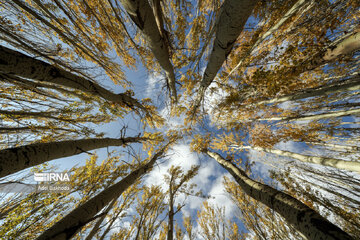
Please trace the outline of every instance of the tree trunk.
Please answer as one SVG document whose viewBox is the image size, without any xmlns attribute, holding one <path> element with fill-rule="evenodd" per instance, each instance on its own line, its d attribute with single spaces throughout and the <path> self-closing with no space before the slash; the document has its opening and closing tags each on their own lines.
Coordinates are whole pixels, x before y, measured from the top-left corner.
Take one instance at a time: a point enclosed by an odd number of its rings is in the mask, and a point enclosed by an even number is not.
<svg viewBox="0 0 360 240">
<path fill-rule="evenodd" d="M 110 203 L 108 207 L 104 210 L 104 215 L 103 215 L 98 219 L 90 232 L 87 236 L 85 240 L 91 240 L 95 235 L 98 231 L 101 224 L 104 220 L 109 211 L 113 208 L 114 205 L 117 200 L 118 199 L 113 199 Z"/>
<path fill-rule="evenodd" d="M 110 231 L 111 230 L 114 223 L 117 219 L 117 216 L 118 218 L 121 212 L 120 212 L 118 213 L 111 219 L 109 223 L 107 223 L 108 226 L 107 227 L 102 234 L 98 240 L 103 240 L 105 237 Z"/>
<path fill-rule="evenodd" d="M 108 90 L 93 82 L 57 67 L 51 65 L 45 62 L 23 54 L 0 45 L 0 72 L 7 74 L 14 75 L 24 78 L 36 80 L 42 82 L 48 82 L 79 90 L 101 97 L 106 100 L 118 103 L 124 106 L 127 106 L 131 108 L 139 109 L 146 111 L 145 107 L 140 104 L 137 100 L 128 95 L 123 93 L 119 94 L 116 94 Z"/>
<path fill-rule="evenodd" d="M 316 54 L 299 65 L 300 66 L 304 65 L 304 67 L 300 67 L 298 71 L 299 74 L 306 71 L 311 71 L 329 62 L 330 62 L 343 55 L 347 55 L 359 50 L 360 48 L 360 34 L 359 29 L 354 29 L 351 33 L 344 35 L 332 43 L 326 48 Z"/>
<path fill-rule="evenodd" d="M 55 224 L 47 230 L 40 235 L 36 240 L 46 240 L 50 239 L 55 240 L 62 240 L 69 239 L 72 237 L 98 213 L 102 209 L 111 201 L 118 198 L 126 189 L 130 186 L 140 177 L 152 169 L 153 165 L 158 158 L 162 157 L 168 145 L 164 147 L 152 157 L 150 161 L 129 174 L 119 182 L 104 190 L 97 195 L 78 207 L 76 208 Z"/>
<path fill-rule="evenodd" d="M 107 138 L 84 139 L 78 140 L 71 140 L 58 142 L 40 143 L 33 144 L 0 150 L 0 178 L 24 169 L 44 163 L 51 160 L 76 155 L 88 151 L 100 148 L 112 146 L 122 146 L 134 142 L 139 142 L 146 139 L 139 137 L 128 137 L 119 139 Z"/>
<path fill-rule="evenodd" d="M 265 104 L 269 104 L 276 103 L 276 104 L 288 101 L 293 101 L 306 98 L 313 97 L 324 96 L 332 94 L 350 91 L 356 91 L 360 90 L 360 77 L 358 76 L 357 76 L 349 80 L 339 83 L 333 84 L 329 86 L 323 86 L 313 89 L 308 89 L 300 92 L 285 96 L 275 98 L 268 100 L 263 101 L 256 103 L 256 105 Z"/>
<path fill-rule="evenodd" d="M 217 20 L 216 29 L 216 33 L 211 54 L 205 71 L 196 97 L 193 106 L 195 111 L 200 105 L 204 97 L 205 92 L 208 87 L 214 79 L 217 73 L 230 53 L 233 47 L 236 40 L 242 31 L 244 26 L 252 12 L 258 0 L 225 0 L 221 8 L 219 17 Z"/>
<path fill-rule="evenodd" d="M 339 56 L 349 54 L 360 49 L 360 29 L 357 29 L 358 32 L 346 38 L 339 43 L 335 46 L 333 47 L 328 49 L 323 57 L 324 60 L 327 61 L 333 60 Z"/>
<path fill-rule="evenodd" d="M 169 190 L 169 210 L 168 223 L 168 227 L 167 240 L 173 240 L 173 236 L 174 222 L 174 196 L 172 183 L 173 179 L 173 176 L 171 176 Z"/>
<path fill-rule="evenodd" d="M 311 115 L 302 115 L 294 117 L 278 117 L 259 119 L 255 119 L 258 121 L 307 121 L 324 119 L 329 118 L 341 117 L 348 116 L 360 113 L 360 108 L 356 109 L 348 110 L 329 112 L 331 113 L 323 113 Z"/>
<path fill-rule="evenodd" d="M 329 167 L 332 167 L 340 169 L 358 172 L 360 173 L 360 162 L 351 161 L 347 161 L 338 159 L 325 157 L 311 156 L 281 150 L 275 149 L 269 149 L 260 147 L 244 146 L 231 146 L 232 148 L 239 149 L 251 149 L 279 155 L 280 156 L 288 157 L 302 161 L 302 162 L 313 163 Z"/>
<path fill-rule="evenodd" d="M 279 27 L 297 12 L 307 1 L 305 0 L 298 0 L 282 17 L 279 21 L 263 34 L 257 40 L 248 50 L 236 66 L 236 67 L 231 70 L 229 74 L 229 76 L 236 70 L 240 67 L 244 59 L 250 55 L 265 39 L 279 29 Z"/>
<path fill-rule="evenodd" d="M 306 144 L 311 145 L 315 145 L 322 146 L 326 148 L 330 149 L 334 151 L 345 151 L 354 153 L 358 153 L 360 149 L 360 147 L 356 146 L 352 146 L 344 145 L 334 144 L 323 142 L 305 142 Z"/>
<path fill-rule="evenodd" d="M 230 162 L 221 157 L 219 154 L 207 150 L 206 153 L 213 158 L 229 172 L 246 194 L 264 204 L 278 213 L 283 217 L 299 231 L 309 239 L 319 240 L 322 239 L 327 240 L 352 239 L 349 235 L 333 224 L 328 221 L 319 214 L 298 200 L 285 193 L 284 193 L 264 184 L 257 182 L 248 177 L 245 172 L 240 169 Z"/>
<path fill-rule="evenodd" d="M 41 130 L 54 130 L 70 132 L 78 132 L 75 130 L 62 128 L 58 128 L 49 126 L 30 126 L 26 127 L 0 127 L 0 134 L 16 133 L 25 132 L 38 132 Z"/>
<path fill-rule="evenodd" d="M 170 61 L 169 48 L 166 38 L 161 36 L 158 27 L 153 11 L 149 4 L 147 0 L 121 0 L 122 4 L 132 20 L 143 34 L 145 39 L 148 44 L 150 49 L 161 66 L 166 74 L 171 96 L 173 102 L 177 103 L 177 96 L 175 82 L 175 78 L 174 69 Z"/>
</svg>

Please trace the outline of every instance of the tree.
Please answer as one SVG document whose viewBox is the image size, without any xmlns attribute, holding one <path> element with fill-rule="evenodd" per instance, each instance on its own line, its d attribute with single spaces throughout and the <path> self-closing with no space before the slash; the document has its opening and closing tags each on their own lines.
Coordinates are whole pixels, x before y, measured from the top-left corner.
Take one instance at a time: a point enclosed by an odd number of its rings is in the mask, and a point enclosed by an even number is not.
<svg viewBox="0 0 360 240">
<path fill-rule="evenodd" d="M 113 200 L 117 198 L 140 177 L 144 174 L 151 169 L 156 160 L 162 157 L 168 146 L 169 145 L 165 145 L 153 156 L 144 164 L 133 171 L 119 182 L 107 188 L 75 209 L 54 225 L 41 234 L 37 239 L 45 239 L 52 238 L 67 239 L 71 237 L 75 234 L 86 224 L 94 218 L 97 218 L 96 214 L 109 203 Z"/>
<path fill-rule="evenodd" d="M 238 218 L 245 224 L 247 229 L 250 231 L 247 236 L 251 239 L 306 239 L 296 229 L 286 222 L 284 218 L 283 218 L 272 209 L 265 206 L 261 203 L 252 198 L 244 193 L 241 188 L 236 182 L 232 181 L 227 178 L 224 178 L 225 186 L 226 190 L 230 195 L 232 200 L 240 211 Z"/>
<path fill-rule="evenodd" d="M 231 239 L 245 239 L 245 236 L 238 231 L 238 227 L 236 223 L 231 223 L 230 221 L 226 221 L 224 209 L 216 206 L 213 206 L 206 201 L 203 204 L 201 211 L 198 212 L 198 224 L 200 228 L 200 234 L 204 240 L 205 239 L 209 240 L 212 239 L 220 240 Z"/>
<path fill-rule="evenodd" d="M 222 1 L 154 0 L 53 0 L 20 0 L 2 1 L 0 5 L 0 165 L 0 177 L 5 185 L 27 180 L 20 175 L 42 170 L 38 165 L 81 153 L 93 154 L 93 150 L 111 146 L 127 146 L 125 161 L 112 160 L 95 167 L 95 156 L 83 166 L 74 170 L 80 179 L 73 182 L 77 189 L 68 196 L 45 193 L 33 193 L 26 196 L 12 196 L 1 201 L 0 220 L 6 228 L 0 233 L 9 238 L 87 238 L 148 239 L 196 238 L 194 223 L 203 229 L 202 234 L 204 238 L 235 239 L 250 237 L 275 238 L 297 237 L 302 234 L 310 238 L 349 238 L 358 235 L 357 212 L 352 211 L 358 207 L 359 147 L 359 4 L 357 0 L 327 1 L 282 0 L 272 1 L 226 0 Z M 218 162 L 225 168 L 214 173 L 230 172 L 237 184 L 228 181 L 227 189 L 245 217 L 244 222 L 251 232 L 246 234 L 238 223 L 225 221 L 223 208 L 204 204 L 197 217 L 182 206 L 174 207 L 177 194 L 189 190 L 187 183 L 198 170 L 183 173 L 180 166 L 171 168 L 165 182 L 169 191 L 165 191 L 159 186 L 146 186 L 142 177 L 154 167 L 156 159 L 165 155 L 173 144 L 190 145 L 192 151 L 199 153 L 206 151 L 210 160 Z M 151 79 L 145 84 L 129 77 L 136 68 Z M 100 125 L 108 123 L 125 124 L 121 128 L 102 133 Z M 135 129 L 136 136 L 128 138 L 123 129 Z M 259 172 L 259 167 L 271 168 L 271 180 L 267 173 Z M 269 226 L 272 212 L 279 227 Z M 103 171 L 107 174 L 91 177 L 95 171 Z M 279 183 L 284 187 L 278 190 L 271 181 Z M 174 131 L 173 122 L 181 122 Z M 15 218 L 22 211 L 26 217 Z"/>
<path fill-rule="evenodd" d="M 326 157 L 310 156 L 300 154 L 276 149 L 268 149 L 259 147 L 239 146 L 241 147 L 235 146 L 230 146 L 237 149 L 252 149 L 262 151 L 292 158 L 305 162 L 320 164 L 324 166 L 328 166 L 335 167 L 339 169 L 343 169 L 353 171 L 359 172 L 360 170 L 360 163 L 355 161 L 354 162 L 331 158 Z"/>
<path fill-rule="evenodd" d="M 257 2 L 258 1 L 236 1 L 226 0 L 223 4 L 220 11 L 220 15 L 217 21 L 216 34 L 211 55 L 210 55 L 208 64 L 203 76 L 200 86 L 198 94 L 194 103 L 194 111 L 198 108 L 205 94 L 205 91 L 214 79 L 217 73 L 232 49 L 235 41 L 238 37 Z"/>
<path fill-rule="evenodd" d="M 121 0 L 123 5 L 130 17 L 143 34 L 144 34 L 145 40 L 149 45 L 149 47 L 161 66 L 165 71 L 168 83 L 167 83 L 171 93 L 171 97 L 176 104 L 177 100 L 177 95 L 175 83 L 175 76 L 173 67 L 170 61 L 169 50 L 169 41 L 168 37 L 163 29 L 162 20 L 162 16 L 161 12 L 160 1 L 153 1 L 153 7 L 157 9 L 156 11 L 157 17 L 155 18 L 153 11 L 149 5 L 148 1 L 142 0 L 136 1 L 134 2 L 126 0 Z"/>
<path fill-rule="evenodd" d="M 246 173 L 238 168 L 233 164 L 223 158 L 218 154 L 207 150 L 206 153 L 213 158 L 220 164 L 230 172 L 237 182 L 247 194 L 278 212 L 282 216 L 290 223 L 294 225 L 298 231 L 308 238 L 315 239 L 315 238 L 342 239 L 351 239 L 350 236 L 339 228 L 329 222 L 319 214 L 296 199 L 269 186 L 257 182 L 249 178 Z"/>
<path fill-rule="evenodd" d="M 357 178 L 352 181 L 343 171 L 333 171 L 330 175 L 322 170 L 314 170 L 305 165 L 301 166 L 299 163 L 297 170 L 288 168 L 283 171 L 276 170 L 270 175 L 282 184 L 288 193 L 295 197 L 300 198 L 309 206 L 316 209 L 322 207 L 327 210 L 322 211 L 323 216 L 333 216 L 329 218 L 336 223 L 347 232 L 355 238 L 358 235 L 359 223 L 357 219 L 359 202 L 356 199 L 356 192 L 352 192 L 357 188 Z M 298 168 L 302 170 L 300 176 Z"/>
<path fill-rule="evenodd" d="M 26 168 L 38 165 L 57 158 L 70 156 L 82 153 L 91 150 L 111 146 L 124 146 L 129 143 L 141 141 L 145 139 L 138 137 L 133 138 L 112 139 L 108 138 L 92 139 L 88 139 L 68 141 L 47 143 L 41 143 L 23 146 L 15 148 L 5 149 L 0 151 L 1 160 L 0 177 L 3 177 Z"/>
<path fill-rule="evenodd" d="M 180 166 L 172 166 L 168 171 L 168 175 L 164 176 L 166 183 L 170 186 L 167 192 L 169 197 L 168 204 L 169 208 L 168 217 L 167 239 L 172 240 L 174 235 L 174 217 L 176 213 L 180 211 L 184 204 L 182 205 L 178 204 L 178 206 L 174 208 L 176 197 L 181 193 L 186 195 L 186 196 L 191 194 L 195 195 L 200 195 L 200 192 L 196 193 L 193 193 L 194 184 L 188 185 L 188 182 L 198 173 L 199 167 L 194 165 L 184 174 Z"/>
<path fill-rule="evenodd" d="M 129 170 L 129 166 L 124 164 L 119 164 L 120 160 L 118 156 L 111 156 L 100 163 L 97 162 L 98 156 L 93 154 L 86 162 L 84 166 L 71 168 L 69 172 L 72 180 L 70 183 L 71 187 L 71 192 L 34 192 L 30 194 L 23 194 L 16 197 L 15 205 L 7 213 L 2 224 L 3 228 L 0 234 L 7 238 L 29 238 L 33 239 L 47 228 L 60 219 L 64 213 L 70 212 L 71 208 L 75 208 L 102 190 L 107 188 L 120 178 L 126 176 Z M 53 166 L 45 166 L 34 169 L 37 172 L 45 172 L 51 170 L 55 170 Z M 123 201 L 128 198 L 127 194 L 131 195 L 131 193 L 123 193 Z M 26 177 L 32 177 L 31 175 Z"/>
</svg>

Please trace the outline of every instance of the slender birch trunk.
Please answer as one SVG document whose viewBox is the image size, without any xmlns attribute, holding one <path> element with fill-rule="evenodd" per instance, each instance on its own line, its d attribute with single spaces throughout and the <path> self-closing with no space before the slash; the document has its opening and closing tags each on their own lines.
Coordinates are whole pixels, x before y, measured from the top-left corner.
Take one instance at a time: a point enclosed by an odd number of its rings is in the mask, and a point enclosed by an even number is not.
<svg viewBox="0 0 360 240">
<path fill-rule="evenodd" d="M 61 113 L 60 111 L 56 111 L 40 112 L 20 111 L 16 111 L 0 110 L 0 114 L 10 116 L 16 118 L 22 118 L 31 117 L 31 119 L 35 119 L 42 118 L 52 119 L 62 121 L 72 122 L 79 121 L 79 119 L 74 119 L 58 116 L 55 115 L 60 115 Z M 91 119 L 90 117 L 86 119 Z"/>
<path fill-rule="evenodd" d="M 104 215 L 103 215 L 98 219 L 90 232 L 85 239 L 86 240 L 91 240 L 95 235 L 98 231 L 101 224 L 104 220 L 109 211 L 113 208 L 114 205 L 117 200 L 118 199 L 113 199 L 108 206 L 104 211 Z"/>
<path fill-rule="evenodd" d="M 175 83 L 175 77 L 174 70 L 173 66 L 170 61 L 169 46 L 165 36 L 162 37 L 160 32 L 158 28 L 157 22 L 154 15 L 153 10 L 150 6 L 147 0 L 120 0 L 123 6 L 133 21 L 137 26 L 142 33 L 152 52 L 162 68 L 165 71 L 171 95 L 172 101 L 176 103 L 177 101 L 177 95 Z"/>
<path fill-rule="evenodd" d="M 258 121 L 308 121 L 324 119 L 331 118 L 341 117 L 353 115 L 358 114 L 360 113 L 360 108 L 356 109 L 346 110 L 340 111 L 336 111 L 328 113 L 324 113 L 311 115 L 302 115 L 294 117 L 278 117 L 259 119 L 255 119 Z"/>
<path fill-rule="evenodd" d="M 167 240 L 173 240 L 173 236 L 174 222 L 174 199 L 173 186 L 172 182 L 173 180 L 173 176 L 171 176 L 169 190 L 169 208 L 168 225 Z"/>
<path fill-rule="evenodd" d="M 55 240 L 64 240 L 69 239 L 72 237 L 98 213 L 102 209 L 113 200 L 119 198 L 120 195 L 138 179 L 143 175 L 151 170 L 154 164 L 158 158 L 162 157 L 167 148 L 169 144 L 164 147 L 152 157 L 150 161 L 132 172 L 124 178 L 119 182 L 115 184 L 104 190 L 97 195 L 78 207 L 76 208 L 55 224 L 40 235 L 36 240 L 46 240 L 50 239 Z"/>
<path fill-rule="evenodd" d="M 360 32 L 358 28 L 358 32 L 344 39 L 338 43 L 333 47 L 328 49 L 323 57 L 324 60 L 327 61 L 333 60 L 339 56 L 349 54 L 360 49 Z"/>
<path fill-rule="evenodd" d="M 24 78 L 36 80 L 42 82 L 52 83 L 79 90 L 101 97 L 106 100 L 118 103 L 125 106 L 146 111 L 145 107 L 140 104 L 137 100 L 124 93 L 116 94 L 91 81 L 57 67 L 51 65 L 45 62 L 23 54 L 0 45 L 0 72 L 7 74 L 14 75 Z"/>
<path fill-rule="evenodd" d="M 360 32 L 356 32 L 360 30 L 355 29 L 350 33 L 343 36 L 336 40 L 326 48 L 316 54 L 303 62 L 300 66 L 305 65 L 301 68 L 301 72 L 313 70 L 329 62 L 330 62 L 343 55 L 347 55 L 359 50 L 360 48 L 360 41 L 359 43 L 360 36 Z"/>
<path fill-rule="evenodd" d="M 225 0 L 221 8 L 219 16 L 217 20 L 216 29 L 216 33 L 211 54 L 200 85 L 198 92 L 193 105 L 195 111 L 200 105 L 204 97 L 205 92 L 208 87 L 214 79 L 217 73 L 230 53 L 233 47 L 236 40 L 242 31 L 244 26 L 251 14 L 258 0 Z"/>
<path fill-rule="evenodd" d="M 280 20 L 262 35 L 258 38 L 256 42 L 252 45 L 239 62 L 230 72 L 229 75 L 230 75 L 240 67 L 243 62 L 245 58 L 252 54 L 252 53 L 265 39 L 276 31 L 291 17 L 307 2 L 311 2 L 310 1 L 302 0 L 298 0 L 280 19 Z"/>
<path fill-rule="evenodd" d="M 0 150 L 0 178 L 24 169 L 44 163 L 51 160 L 76 155 L 88 151 L 100 148 L 112 146 L 122 146 L 130 143 L 142 141 L 146 139 L 139 137 L 129 137 L 120 139 L 106 138 L 97 138 L 91 139 L 71 140 L 58 142 L 40 143 L 33 144 Z"/>
<path fill-rule="evenodd" d="M 269 186 L 255 181 L 248 177 L 245 172 L 240 169 L 230 162 L 221 157 L 219 154 L 207 150 L 206 153 L 213 158 L 229 172 L 234 177 L 236 181 L 246 194 L 264 204 L 278 213 L 283 217 L 299 231 L 309 239 L 318 240 L 322 239 L 327 240 L 352 239 L 349 235 L 333 224 L 328 221 L 319 214 L 298 200 L 285 193 L 277 190 Z"/>
<path fill-rule="evenodd" d="M 117 220 L 121 213 L 123 213 L 124 209 L 125 209 L 132 204 L 133 201 L 134 203 L 134 199 L 131 199 L 132 196 L 136 194 L 136 192 L 130 194 L 122 193 L 126 195 L 124 196 L 123 197 L 123 203 L 121 206 L 119 210 L 117 210 L 116 214 L 112 216 L 111 220 L 107 222 L 107 226 L 98 240 L 103 240 L 107 234 L 108 234 L 112 227 L 112 226 L 116 220 Z M 124 239 L 128 239 L 127 237 L 124 237 Z M 131 191 L 131 189 L 126 190 L 129 191 Z M 136 184 L 135 182 L 134 184 Z M 131 232 L 130 230 L 129 232 Z"/>
<path fill-rule="evenodd" d="M 349 146 L 345 145 L 333 144 L 322 142 L 304 142 L 310 145 L 316 145 L 325 147 L 335 151 L 346 151 L 355 153 L 359 152 L 360 148 L 360 147 L 356 146 Z"/>
<path fill-rule="evenodd" d="M 318 88 L 305 90 L 298 93 L 293 94 L 275 98 L 268 100 L 263 101 L 256 103 L 256 105 L 265 104 L 271 104 L 276 103 L 276 104 L 288 101 L 293 101 L 306 98 L 313 97 L 324 96 L 337 93 L 352 91 L 356 91 L 360 90 L 360 77 L 358 76 L 356 77 L 351 79 L 344 82 L 338 83 L 328 86 L 323 86 Z"/>
<path fill-rule="evenodd" d="M 54 130 L 70 132 L 79 132 L 76 130 L 61 128 L 59 128 L 47 126 L 34 126 L 30 127 L 30 126 L 28 127 L 0 127 L 0 134 L 8 133 L 12 133 L 29 132 L 38 132 L 42 130 Z"/>
<path fill-rule="evenodd" d="M 121 212 L 118 213 L 112 218 L 108 224 L 107 228 L 105 229 L 103 233 L 98 240 L 104 240 L 105 237 L 110 231 L 111 230 L 114 223 L 118 218 Z M 123 238 L 126 239 L 128 238 Z"/>
<path fill-rule="evenodd" d="M 339 159 L 332 158 L 326 157 L 310 156 L 281 150 L 275 149 L 271 149 L 259 147 L 245 146 L 231 146 L 231 148 L 240 149 L 250 149 L 275 154 L 280 156 L 289 157 L 300 161 L 309 163 L 313 163 L 325 166 L 332 167 L 345 170 L 354 171 L 360 173 L 360 162 L 351 161 L 347 161 Z"/>
</svg>

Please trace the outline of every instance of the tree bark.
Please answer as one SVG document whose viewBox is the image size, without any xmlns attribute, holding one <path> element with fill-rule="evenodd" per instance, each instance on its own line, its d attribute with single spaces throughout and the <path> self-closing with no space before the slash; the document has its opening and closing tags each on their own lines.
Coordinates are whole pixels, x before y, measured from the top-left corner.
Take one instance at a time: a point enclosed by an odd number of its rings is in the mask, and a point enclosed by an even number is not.
<svg viewBox="0 0 360 240">
<path fill-rule="evenodd" d="M 320 142 L 305 142 L 306 144 L 311 145 L 315 145 L 322 146 L 326 148 L 330 149 L 334 151 L 345 151 L 355 153 L 359 152 L 360 148 L 359 146 L 352 146 L 344 145 L 334 144 L 318 141 Z"/>
<path fill-rule="evenodd" d="M 97 138 L 91 139 L 71 140 L 58 142 L 42 143 L 31 144 L 29 145 L 0 150 L 0 178 L 24 169 L 44 163 L 51 160 L 76 155 L 88 151 L 100 148 L 112 146 L 122 146 L 134 142 L 139 142 L 146 139 L 139 137 L 128 137 L 119 139 L 107 138 Z"/>
<path fill-rule="evenodd" d="M 245 146 L 231 146 L 232 148 L 239 149 L 251 149 L 279 155 L 280 156 L 288 157 L 302 161 L 302 162 L 313 163 L 329 167 L 332 167 L 345 170 L 354 171 L 360 173 L 360 162 L 351 161 L 347 161 L 333 158 L 326 157 L 310 156 L 281 150 L 275 149 L 271 149 L 259 147 Z"/>
<path fill-rule="evenodd" d="M 121 0 L 122 4 L 132 20 L 143 34 L 145 39 L 148 44 L 150 49 L 161 66 L 166 74 L 172 100 L 175 104 L 177 101 L 177 95 L 175 83 L 175 77 L 174 70 L 173 66 L 170 61 L 169 46 L 166 41 L 166 38 L 161 36 L 153 11 L 149 4 L 147 0 Z"/>
<path fill-rule="evenodd" d="M 167 240 L 173 240 L 173 236 L 174 222 L 174 200 L 173 183 L 173 176 L 171 176 L 169 190 L 169 208 L 168 225 Z"/>
<path fill-rule="evenodd" d="M 305 0 L 298 0 L 282 17 L 279 21 L 263 34 L 258 38 L 258 39 L 245 54 L 236 66 L 236 67 L 231 70 L 229 74 L 230 75 L 240 67 L 244 59 L 250 55 L 260 44 L 262 42 L 269 36 L 279 29 L 279 27 L 297 12 L 307 1 Z"/>
<path fill-rule="evenodd" d="M 117 199 L 113 199 L 108 206 L 104 211 L 104 215 L 99 218 L 96 222 L 92 229 L 85 239 L 86 240 L 91 240 L 95 235 L 98 231 L 101 224 L 104 220 L 109 211 L 112 209 Z"/>
<path fill-rule="evenodd" d="M 351 54 L 351 53 L 360 49 L 360 29 L 357 29 L 358 32 L 346 38 L 337 44 L 335 46 L 328 49 L 323 57 L 324 61 L 329 61 L 334 59 L 342 55 Z"/>
<path fill-rule="evenodd" d="M 55 224 L 40 235 L 36 240 L 62 240 L 69 239 L 72 237 L 98 213 L 102 209 L 111 201 L 118 198 L 126 189 L 130 186 L 140 177 L 152 169 L 153 165 L 158 158 L 162 157 L 168 145 L 164 147 L 152 157 L 150 161 L 129 174 L 119 182 L 104 190 L 97 195 L 86 202 L 80 206 L 76 208 Z"/>
<path fill-rule="evenodd" d="M 125 106 L 146 111 L 145 107 L 140 104 L 137 100 L 124 93 L 116 94 L 106 89 L 95 83 L 77 75 L 71 73 L 60 68 L 51 65 L 45 62 L 23 54 L 0 45 L 0 72 L 42 82 L 48 82 L 79 90 L 101 97 L 106 100 L 118 103 Z"/>
<path fill-rule="evenodd" d="M 360 113 L 360 108 L 355 109 L 347 110 L 346 110 L 330 112 L 331 113 L 325 113 L 310 115 L 302 115 L 294 117 L 278 117 L 259 119 L 255 119 L 258 121 L 307 121 L 324 119 L 331 118 L 348 116 Z"/>
<path fill-rule="evenodd" d="M 26 127 L 0 127 L 0 134 L 2 134 L 7 133 L 5 134 L 11 133 L 30 132 L 38 132 L 41 130 L 54 130 L 70 132 L 77 132 L 77 130 L 67 129 L 63 128 L 59 128 L 48 126 L 30 126 Z"/>
<path fill-rule="evenodd" d="M 206 153 L 213 158 L 229 172 L 246 194 L 264 204 L 278 213 L 283 217 L 299 231 L 309 239 L 319 240 L 321 239 L 332 240 L 330 239 L 336 240 L 340 239 L 344 240 L 348 239 L 352 239 L 349 235 L 333 224 L 328 221 L 319 214 L 298 200 L 285 193 L 277 190 L 269 186 L 255 181 L 248 177 L 245 172 L 240 169 L 230 162 L 221 157 L 219 154 L 207 150 Z"/>
<path fill-rule="evenodd" d="M 350 33 L 344 35 L 330 44 L 327 48 L 325 48 L 299 65 L 301 67 L 296 71 L 299 73 L 307 71 L 311 71 L 321 66 L 330 62 L 343 55 L 347 55 L 359 50 L 360 48 L 360 42 L 359 44 L 360 34 L 359 29 L 355 29 Z M 304 65 L 304 67 L 301 66 Z"/>
<path fill-rule="evenodd" d="M 313 97 L 324 96 L 332 94 L 344 92 L 349 91 L 356 91 L 360 90 L 360 77 L 358 76 L 343 82 L 332 84 L 328 86 L 323 86 L 316 88 L 312 89 L 308 89 L 300 92 L 285 96 L 275 98 L 258 102 L 256 105 L 265 104 L 271 104 L 275 103 L 276 104 L 288 101 L 293 101 L 306 98 Z"/>
<path fill-rule="evenodd" d="M 208 64 L 205 71 L 196 97 L 193 106 L 194 112 L 199 107 L 204 97 L 205 92 L 208 87 L 214 79 L 217 73 L 230 53 L 238 36 L 239 36 L 242 31 L 244 26 L 252 12 L 258 0 L 225 0 L 221 8 L 219 17 L 217 21 L 216 28 L 216 33 L 212 51 L 210 55 Z"/>
</svg>

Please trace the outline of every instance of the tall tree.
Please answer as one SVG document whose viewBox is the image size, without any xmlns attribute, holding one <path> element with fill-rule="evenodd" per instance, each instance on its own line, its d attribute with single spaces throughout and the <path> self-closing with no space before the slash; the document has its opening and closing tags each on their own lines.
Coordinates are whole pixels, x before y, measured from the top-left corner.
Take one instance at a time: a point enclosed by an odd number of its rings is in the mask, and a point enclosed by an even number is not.
<svg viewBox="0 0 360 240">
<path fill-rule="evenodd" d="M 191 184 L 190 186 L 188 183 L 198 172 L 200 166 L 193 165 L 190 170 L 184 173 L 180 166 L 173 166 L 169 169 L 168 174 L 164 176 L 166 183 L 170 186 L 167 192 L 169 200 L 168 201 L 169 210 L 168 213 L 167 236 L 167 240 L 171 240 L 174 239 L 174 220 L 175 214 L 179 212 L 184 205 L 179 204 L 175 208 L 175 201 L 177 196 L 181 193 L 186 195 L 192 192 L 195 185 Z M 200 192 L 196 193 L 192 193 L 199 196 Z"/>
<path fill-rule="evenodd" d="M 339 169 L 343 169 L 353 171 L 360 172 L 360 163 L 355 161 L 349 161 L 338 159 L 330 158 L 328 157 L 310 156 L 281 150 L 277 149 L 270 149 L 258 147 L 244 146 L 231 146 L 232 148 L 241 149 L 251 149 L 279 155 L 296 159 L 300 161 L 319 164 L 326 166 L 334 167 Z"/>
<path fill-rule="evenodd" d="M 86 224 L 91 221 L 94 216 L 103 208 L 114 199 L 118 198 L 118 197 L 140 177 L 146 173 L 152 168 L 154 163 L 160 158 L 164 156 L 164 152 L 165 152 L 169 144 L 168 144 L 163 147 L 150 158 L 146 163 L 141 165 L 135 170 L 121 180 L 117 183 L 104 190 L 78 207 L 68 214 L 54 225 L 41 234 L 37 239 L 48 239 L 50 238 L 67 239 L 71 237 L 75 234 Z"/>
<path fill-rule="evenodd" d="M 2 73 L 18 76 L 24 78 L 37 80 L 41 82 L 46 82 L 53 83 L 80 90 L 92 94 L 97 95 L 109 101 L 118 103 L 125 107 L 129 107 L 146 111 L 145 107 L 140 104 L 137 100 L 126 94 L 116 94 L 109 91 L 97 84 L 81 77 L 68 72 L 47 63 L 25 55 L 5 47 L 1 45 L 0 50 L 0 56 L 1 60 L 0 69 Z"/>
<path fill-rule="evenodd" d="M 114 139 L 108 138 L 88 139 L 46 143 L 40 143 L 7 149 L 0 150 L 1 163 L 0 172 L 0 177 L 3 177 L 21 170 L 44 163 L 51 160 L 83 153 L 87 151 L 110 146 L 124 146 L 132 142 L 138 142 L 145 139 L 138 137 L 133 138 L 126 138 Z"/>
<path fill-rule="evenodd" d="M 213 45 L 213 49 L 209 58 L 209 61 L 206 68 L 202 78 L 198 92 L 194 102 L 194 112 L 199 107 L 204 97 L 206 90 L 213 80 L 232 49 L 236 40 L 243 29 L 257 2 L 258 1 L 237 1 L 225 0 L 221 8 L 219 18 L 217 21 L 215 38 Z"/>
<path fill-rule="evenodd" d="M 213 158 L 226 169 L 227 169 L 237 182 L 248 195 L 261 202 L 278 212 L 282 216 L 300 232 L 307 237 L 311 239 L 321 238 L 328 239 L 352 239 L 349 235 L 339 228 L 328 221 L 316 212 L 298 200 L 284 193 L 264 184 L 255 181 L 249 178 L 244 171 L 241 170 L 233 164 L 223 158 L 217 153 L 206 150 L 206 153 Z"/>
<path fill-rule="evenodd" d="M 121 0 L 123 5 L 130 17 L 139 29 L 143 34 L 152 52 L 165 72 L 167 77 L 168 87 L 170 90 L 172 100 L 176 103 L 177 101 L 177 95 L 175 83 L 175 76 L 173 66 L 170 61 L 169 48 L 169 41 L 168 37 L 163 30 L 163 25 L 161 25 L 162 19 L 160 1 L 154 1 L 153 4 L 156 10 L 157 18 L 155 18 L 153 11 L 149 5 L 148 1 L 144 0 L 130 1 L 126 0 Z"/>
</svg>

